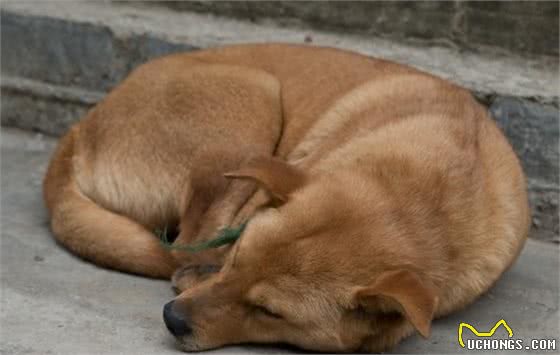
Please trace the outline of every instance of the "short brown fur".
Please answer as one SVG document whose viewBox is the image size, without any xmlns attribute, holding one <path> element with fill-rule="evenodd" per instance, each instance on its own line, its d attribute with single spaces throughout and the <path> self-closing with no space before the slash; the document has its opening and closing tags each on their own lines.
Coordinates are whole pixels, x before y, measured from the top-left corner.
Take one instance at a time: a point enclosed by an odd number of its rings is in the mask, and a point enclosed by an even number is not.
<svg viewBox="0 0 560 355">
<path fill-rule="evenodd" d="M 465 90 L 427 74 L 400 65 L 334 49 L 272 44 L 235 46 L 163 57 L 140 66 L 62 138 L 45 177 L 44 194 L 56 239 L 77 254 L 103 266 L 148 276 L 169 278 L 177 270 L 173 283 L 181 291 L 174 302 L 181 312 L 189 315 L 193 333 L 178 339 L 184 350 L 198 350 L 245 342 L 285 342 L 308 349 L 326 351 L 379 351 L 389 349 L 415 330 L 428 337 L 432 319 L 464 307 L 486 291 L 513 262 L 524 244 L 529 226 L 525 178 L 513 151 L 486 111 Z M 213 237 L 220 228 L 237 225 L 250 221 L 236 245 L 196 254 L 163 250 L 152 231 L 165 225 L 178 225 L 180 232 L 175 244 L 189 244 Z M 188 271 L 202 264 L 223 265 L 218 273 L 204 276 Z"/>
</svg>

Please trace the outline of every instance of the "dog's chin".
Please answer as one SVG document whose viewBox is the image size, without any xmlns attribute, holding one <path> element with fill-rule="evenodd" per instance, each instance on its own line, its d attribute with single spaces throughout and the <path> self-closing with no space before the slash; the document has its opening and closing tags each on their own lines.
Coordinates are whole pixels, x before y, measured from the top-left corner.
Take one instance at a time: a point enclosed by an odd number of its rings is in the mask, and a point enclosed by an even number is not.
<svg viewBox="0 0 560 355">
<path fill-rule="evenodd" d="M 186 337 L 176 338 L 177 342 L 178 342 L 179 348 L 185 352 L 197 352 L 207 350 L 211 348 L 199 346 L 201 345 L 196 342 L 196 341 L 193 336 L 184 336 Z"/>
</svg>

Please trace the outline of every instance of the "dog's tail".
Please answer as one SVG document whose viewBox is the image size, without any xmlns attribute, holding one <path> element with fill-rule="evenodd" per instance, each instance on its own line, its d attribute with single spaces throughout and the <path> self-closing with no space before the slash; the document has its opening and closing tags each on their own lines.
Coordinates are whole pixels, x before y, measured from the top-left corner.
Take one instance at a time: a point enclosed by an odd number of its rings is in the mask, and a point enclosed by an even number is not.
<svg viewBox="0 0 560 355">
<path fill-rule="evenodd" d="M 43 186 L 44 198 L 51 217 L 51 227 L 57 241 L 79 256 L 105 267 L 156 278 L 170 278 L 176 266 L 175 262 L 170 253 L 163 248 L 156 237 L 141 225 L 126 217 L 107 210 L 90 199 L 81 192 L 75 180 L 73 168 L 74 142 L 76 129 L 72 129 L 60 142 L 48 169 Z"/>
</svg>

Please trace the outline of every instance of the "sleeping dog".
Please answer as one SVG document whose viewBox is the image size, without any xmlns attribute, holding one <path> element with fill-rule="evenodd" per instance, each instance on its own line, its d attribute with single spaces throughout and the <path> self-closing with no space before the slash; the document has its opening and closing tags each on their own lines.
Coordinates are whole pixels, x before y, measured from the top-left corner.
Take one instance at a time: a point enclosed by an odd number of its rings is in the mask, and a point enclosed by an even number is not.
<svg viewBox="0 0 560 355">
<path fill-rule="evenodd" d="M 305 349 L 335 352 L 387 350 L 415 331 L 429 337 L 431 320 L 466 306 L 491 287 L 518 256 L 528 233 L 529 219 L 525 178 L 514 152 L 487 112 L 462 88 L 412 68 L 335 49 L 292 45 L 266 44 L 233 46 L 162 57 L 139 67 L 61 139 L 44 180 L 44 194 L 56 240 L 76 254 L 105 267 L 152 277 L 171 278 L 179 295 L 164 307 L 164 322 L 186 352 L 239 343 L 288 343 Z M 164 226 L 172 226 L 179 233 L 172 246 L 192 245 L 213 238 L 225 227 L 236 228 L 247 223 L 239 239 L 234 243 L 196 253 L 163 248 L 153 231 Z"/>
</svg>

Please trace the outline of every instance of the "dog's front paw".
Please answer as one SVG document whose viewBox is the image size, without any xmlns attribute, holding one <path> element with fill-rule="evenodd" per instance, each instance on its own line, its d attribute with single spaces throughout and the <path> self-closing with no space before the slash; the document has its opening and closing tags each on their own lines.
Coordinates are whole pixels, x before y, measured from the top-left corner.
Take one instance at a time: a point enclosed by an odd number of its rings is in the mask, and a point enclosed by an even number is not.
<svg viewBox="0 0 560 355">
<path fill-rule="evenodd" d="M 174 273 L 171 280 L 172 287 L 176 293 L 180 293 L 185 290 L 207 279 L 212 275 L 220 271 L 221 267 L 220 265 L 204 264 L 187 264 L 177 269 Z"/>
</svg>

